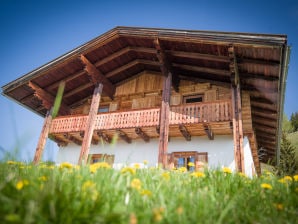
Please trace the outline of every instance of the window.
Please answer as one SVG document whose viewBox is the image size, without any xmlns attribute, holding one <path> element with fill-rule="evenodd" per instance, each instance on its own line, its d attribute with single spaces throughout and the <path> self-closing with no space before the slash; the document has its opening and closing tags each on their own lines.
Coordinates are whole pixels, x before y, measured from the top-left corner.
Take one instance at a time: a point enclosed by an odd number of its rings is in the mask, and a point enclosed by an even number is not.
<svg viewBox="0 0 298 224">
<path fill-rule="evenodd" d="M 201 95 L 196 95 L 184 96 L 183 99 L 183 103 L 192 103 L 203 102 L 203 95 L 199 94 Z"/>
<path fill-rule="evenodd" d="M 100 154 L 89 154 L 90 164 L 91 164 L 99 162 L 106 162 L 110 165 L 112 166 L 114 162 L 115 156 L 116 155 Z"/>
<path fill-rule="evenodd" d="M 208 153 L 206 152 L 188 151 L 184 151 L 186 152 L 174 152 L 170 154 L 169 155 L 168 157 L 169 161 L 168 162 L 173 166 L 178 169 L 181 167 L 185 167 L 188 169 L 186 170 L 192 171 L 196 170 L 200 168 L 200 162 L 204 164 L 208 163 Z M 189 166 L 189 163 L 192 163 L 196 166 Z"/>
<path fill-rule="evenodd" d="M 102 113 L 109 112 L 109 106 L 100 106 L 98 110 L 99 113 Z"/>
</svg>

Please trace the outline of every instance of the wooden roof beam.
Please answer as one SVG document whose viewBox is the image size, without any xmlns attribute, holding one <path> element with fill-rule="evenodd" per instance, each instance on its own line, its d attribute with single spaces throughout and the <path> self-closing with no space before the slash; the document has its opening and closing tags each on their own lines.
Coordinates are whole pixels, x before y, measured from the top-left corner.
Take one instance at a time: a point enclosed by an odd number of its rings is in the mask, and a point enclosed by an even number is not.
<svg viewBox="0 0 298 224">
<path fill-rule="evenodd" d="M 213 133 L 210 125 L 206 122 L 203 123 L 204 130 L 207 135 L 209 139 L 210 140 L 214 140 L 214 133 Z"/>
<path fill-rule="evenodd" d="M 68 140 L 73 142 L 74 143 L 78 145 L 81 145 L 82 144 L 82 140 L 81 140 L 69 133 L 66 133 L 63 135 L 65 139 L 69 139 Z"/>
<path fill-rule="evenodd" d="M 179 125 L 179 130 L 183 136 L 186 140 L 187 141 L 191 141 L 191 136 L 189 132 L 186 127 L 182 124 Z"/>
<path fill-rule="evenodd" d="M 29 87 L 34 90 L 34 94 L 37 98 L 41 100 L 44 107 L 48 110 L 54 105 L 55 97 L 51 95 L 51 94 L 47 92 L 36 84 L 31 81 L 29 81 L 28 84 Z M 62 114 L 65 115 L 70 114 L 70 108 L 62 102 L 60 106 L 59 112 L 61 112 L 58 114 Z"/>
<path fill-rule="evenodd" d="M 230 77 L 231 73 L 230 71 L 226 70 L 210 68 L 206 67 L 202 67 L 193 65 L 187 65 L 183 64 L 173 63 L 172 66 L 180 69 L 193 71 L 196 72 L 219 75 L 227 77 Z"/>
<path fill-rule="evenodd" d="M 96 134 L 104 140 L 105 142 L 110 144 L 112 141 L 112 140 L 108 135 L 103 132 L 99 131 L 96 131 Z"/>
<path fill-rule="evenodd" d="M 116 130 L 120 138 L 126 142 L 130 144 L 132 141 L 131 142 L 131 138 L 128 137 L 126 133 L 119 129 L 117 130 Z"/>
<path fill-rule="evenodd" d="M 146 142 L 149 142 L 150 141 L 150 137 L 145 133 L 141 130 L 142 129 L 138 127 L 136 128 L 135 129 L 136 134 Z"/>
<path fill-rule="evenodd" d="M 91 78 L 93 83 L 93 84 L 102 83 L 104 92 L 112 99 L 113 99 L 116 87 L 97 69 L 95 65 L 90 62 L 82 53 L 80 56 L 80 58 L 82 62 L 85 66 L 85 69 L 84 69 Z"/>
<path fill-rule="evenodd" d="M 180 80 L 178 76 L 175 74 L 174 73 L 170 62 L 163 47 L 158 38 L 156 38 L 154 42 L 156 50 L 157 50 L 156 54 L 159 61 L 161 70 L 163 74 L 163 76 L 167 77 L 169 72 L 170 73 L 172 74 L 172 86 L 176 92 L 179 92 L 179 84 Z"/>
</svg>

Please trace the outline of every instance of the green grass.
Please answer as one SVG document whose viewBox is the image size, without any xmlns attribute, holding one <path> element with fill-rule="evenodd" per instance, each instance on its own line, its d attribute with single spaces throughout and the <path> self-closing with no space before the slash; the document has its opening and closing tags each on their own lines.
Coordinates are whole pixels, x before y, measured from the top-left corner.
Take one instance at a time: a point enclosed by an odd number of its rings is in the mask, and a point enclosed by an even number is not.
<svg viewBox="0 0 298 224">
<path fill-rule="evenodd" d="M 127 223 L 134 224 L 139 223 L 143 224 L 150 223 L 202 223 L 296 223 L 298 214 L 298 176 L 288 177 L 281 180 L 269 173 L 259 178 L 251 179 L 239 174 L 234 174 L 227 170 L 218 170 L 199 172 L 184 172 L 180 170 L 167 171 L 155 168 L 141 169 L 127 167 L 121 170 L 110 169 L 106 163 L 101 163 L 91 166 L 80 167 L 63 164 L 59 167 L 51 165 L 42 164 L 38 166 L 13 162 L 0 163 L 0 223 Z"/>
<path fill-rule="evenodd" d="M 292 145 L 296 148 L 296 159 L 298 162 L 298 130 L 297 132 L 289 133 L 287 136 Z"/>
</svg>

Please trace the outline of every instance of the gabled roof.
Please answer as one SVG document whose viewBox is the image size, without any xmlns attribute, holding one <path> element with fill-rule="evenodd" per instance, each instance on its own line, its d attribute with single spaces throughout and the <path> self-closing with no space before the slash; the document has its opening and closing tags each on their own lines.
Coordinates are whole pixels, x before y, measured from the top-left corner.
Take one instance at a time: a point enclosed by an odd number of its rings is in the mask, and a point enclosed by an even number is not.
<svg viewBox="0 0 298 224">
<path fill-rule="evenodd" d="M 193 80 L 199 82 L 209 82 L 229 87 L 231 82 L 230 61 L 228 49 L 233 44 L 238 65 L 241 85 L 241 89 L 249 92 L 251 97 L 252 119 L 258 142 L 259 147 L 264 147 L 274 154 L 279 144 L 277 139 L 280 134 L 280 122 L 282 115 L 285 85 L 288 61 L 287 35 L 281 35 L 203 31 L 126 27 L 117 27 L 52 61 L 13 81 L 2 87 L 3 94 L 40 115 L 45 117 L 46 110 L 39 99 L 35 97 L 33 89 L 29 87 L 29 81 L 47 92 L 47 97 L 55 97 L 60 80 L 66 80 L 66 85 L 63 104 L 70 108 L 90 97 L 93 92 L 93 85 L 84 69 L 85 66 L 80 59 L 80 55 L 84 55 L 113 85 L 117 85 L 127 79 L 144 71 L 149 71 L 162 74 L 154 41 L 158 38 L 161 43 L 176 77 Z"/>
</svg>

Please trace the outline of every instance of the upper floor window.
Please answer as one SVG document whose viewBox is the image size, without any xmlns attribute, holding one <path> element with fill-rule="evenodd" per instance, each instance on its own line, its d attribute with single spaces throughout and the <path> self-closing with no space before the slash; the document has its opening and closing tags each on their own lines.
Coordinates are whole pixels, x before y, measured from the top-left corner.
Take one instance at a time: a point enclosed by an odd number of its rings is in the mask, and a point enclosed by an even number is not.
<svg viewBox="0 0 298 224">
<path fill-rule="evenodd" d="M 99 113 L 102 113 L 109 112 L 109 106 L 100 106 L 98 110 Z"/>
<path fill-rule="evenodd" d="M 184 96 L 183 98 L 183 102 L 184 104 L 191 103 L 203 102 L 203 95 L 201 94 L 197 94 L 195 95 Z"/>
</svg>

